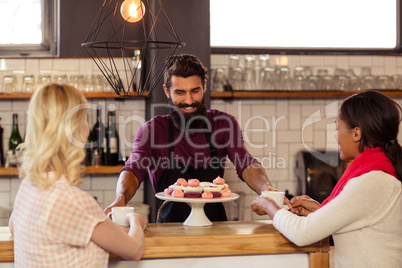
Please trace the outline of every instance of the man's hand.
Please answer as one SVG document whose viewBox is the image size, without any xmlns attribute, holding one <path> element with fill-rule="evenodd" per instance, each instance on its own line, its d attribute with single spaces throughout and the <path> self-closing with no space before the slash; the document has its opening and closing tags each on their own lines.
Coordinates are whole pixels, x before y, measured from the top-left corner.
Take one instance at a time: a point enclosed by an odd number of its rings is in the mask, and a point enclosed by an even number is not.
<svg viewBox="0 0 402 268">
<path fill-rule="evenodd" d="M 116 191 L 116 198 L 111 205 L 108 206 L 104 211 L 106 215 L 110 212 L 112 207 L 123 206 L 124 206 L 129 202 L 136 192 L 139 186 L 139 182 L 137 178 L 132 172 L 128 171 L 123 171 L 122 173 L 121 171 L 119 178 L 117 182 Z"/>
<path fill-rule="evenodd" d="M 272 185 L 270 182 L 266 173 L 262 166 L 258 163 L 252 163 L 243 170 L 242 176 L 247 185 L 259 195 L 260 195 L 262 191 L 269 190 L 276 190 Z"/>
<path fill-rule="evenodd" d="M 104 211 L 104 212 L 107 216 L 109 212 L 111 212 L 112 207 L 119 207 L 127 205 L 125 204 L 127 203 L 123 200 L 122 199 L 118 200 L 116 199 L 112 204 L 107 207 Z"/>
</svg>

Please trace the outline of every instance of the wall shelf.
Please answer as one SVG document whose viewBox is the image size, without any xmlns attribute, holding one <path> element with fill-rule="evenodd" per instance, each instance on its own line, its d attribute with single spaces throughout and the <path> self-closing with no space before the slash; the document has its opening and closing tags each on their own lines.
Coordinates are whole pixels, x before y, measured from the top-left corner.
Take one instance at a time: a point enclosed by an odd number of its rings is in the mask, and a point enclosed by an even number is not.
<svg viewBox="0 0 402 268">
<path fill-rule="evenodd" d="M 309 91 L 304 90 L 302 91 L 276 90 L 265 90 L 267 91 L 259 90 L 240 90 L 238 91 L 225 91 L 221 92 L 211 91 L 211 98 L 221 98 L 225 99 L 236 98 L 344 98 L 357 93 L 360 91 L 321 91 L 323 90 Z M 98 98 L 114 98 L 123 99 L 130 98 L 128 99 L 137 98 L 147 98 L 150 96 L 140 96 L 132 95 L 129 97 L 119 97 L 113 92 L 83 92 L 84 96 L 89 99 Z M 0 93 L 0 99 L 30 99 L 33 93 L 25 93 L 17 92 L 15 93 Z M 393 97 L 402 97 L 402 90 L 378 90 L 388 96 Z"/>
<path fill-rule="evenodd" d="M 118 174 L 123 167 L 123 165 L 118 165 L 116 166 L 103 166 L 97 167 L 91 166 L 87 166 L 83 174 Z M 0 168 L 0 176 L 14 176 L 18 175 L 18 169 L 16 168 Z"/>
<path fill-rule="evenodd" d="M 291 98 L 289 99 L 296 98 L 344 98 L 350 96 L 359 92 L 359 91 L 304 91 L 294 91 L 276 90 L 272 90 L 260 91 L 254 90 L 252 91 L 225 91 L 221 92 L 211 91 L 211 98 L 221 99 L 242 98 Z M 393 97 L 402 97 L 402 90 L 378 90 L 388 96 Z"/>
<path fill-rule="evenodd" d="M 120 97 L 115 94 L 117 93 L 111 92 L 83 92 L 84 96 L 89 99 L 98 98 L 115 98 L 122 99 L 143 98 L 147 98 L 150 96 L 146 96 L 147 92 L 146 93 L 145 91 L 143 96 L 131 95 L 128 97 Z M 28 93 L 16 92 L 14 93 L 0 93 L 0 99 L 30 99 L 32 95 L 32 93 Z"/>
</svg>

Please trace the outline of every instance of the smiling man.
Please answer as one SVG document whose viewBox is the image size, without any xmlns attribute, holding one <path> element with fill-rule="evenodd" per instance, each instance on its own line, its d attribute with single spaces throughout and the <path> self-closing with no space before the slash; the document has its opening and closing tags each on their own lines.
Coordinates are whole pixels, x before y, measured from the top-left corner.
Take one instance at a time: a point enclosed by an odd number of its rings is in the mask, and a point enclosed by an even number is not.
<svg viewBox="0 0 402 268">
<path fill-rule="evenodd" d="M 213 109 L 206 110 L 204 98 L 208 72 L 198 58 L 192 55 L 179 55 L 168 59 L 169 67 L 164 76 L 164 83 L 163 88 L 168 100 L 170 111 L 168 115 L 156 116 L 140 127 L 134 140 L 132 153 L 120 173 L 116 191 L 116 200 L 104 211 L 108 213 L 113 206 L 125 206 L 135 193 L 148 174 L 155 192 L 162 192 L 180 178 L 190 179 L 196 178 L 202 181 L 211 181 L 217 177 L 224 175 L 225 162 L 228 157 L 235 167 L 239 178 L 246 182 L 248 186 L 258 194 L 265 190 L 274 190 L 263 168 L 250 154 L 244 144 L 239 124 L 233 116 L 221 111 Z M 190 212 L 190 208 L 186 203 L 168 202 L 160 210 L 160 222 L 184 222 Z M 227 219 L 222 203 L 209 203 L 204 206 L 206 214 L 211 221 L 223 221 Z"/>
</svg>

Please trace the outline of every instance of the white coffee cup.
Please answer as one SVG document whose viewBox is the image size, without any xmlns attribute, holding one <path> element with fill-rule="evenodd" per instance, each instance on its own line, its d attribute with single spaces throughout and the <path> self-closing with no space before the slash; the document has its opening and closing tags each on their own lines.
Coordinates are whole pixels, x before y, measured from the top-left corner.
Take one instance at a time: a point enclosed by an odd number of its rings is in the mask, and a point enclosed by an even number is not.
<svg viewBox="0 0 402 268">
<path fill-rule="evenodd" d="M 268 197 L 274 200 L 277 205 L 281 208 L 283 207 L 284 203 L 285 192 L 271 191 L 263 191 L 260 196 L 264 197 Z"/>
<path fill-rule="evenodd" d="M 111 213 L 110 211 L 108 214 L 108 218 L 111 214 L 112 217 L 112 221 L 119 225 L 123 226 L 124 227 L 129 227 L 129 222 L 126 218 L 126 214 L 129 213 L 134 213 L 134 207 L 112 207 Z"/>
</svg>

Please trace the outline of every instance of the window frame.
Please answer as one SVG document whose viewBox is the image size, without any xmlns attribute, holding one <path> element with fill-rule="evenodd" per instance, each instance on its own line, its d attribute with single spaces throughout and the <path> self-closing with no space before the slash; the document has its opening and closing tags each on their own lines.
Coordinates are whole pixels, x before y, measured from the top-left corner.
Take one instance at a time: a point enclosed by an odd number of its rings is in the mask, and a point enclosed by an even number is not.
<svg viewBox="0 0 402 268">
<path fill-rule="evenodd" d="M 58 35 L 59 31 L 58 22 L 58 14 L 59 0 L 41 0 L 43 14 L 42 37 L 42 44 L 14 44 L 0 45 L 0 57 L 51 57 L 58 56 Z"/>
</svg>

